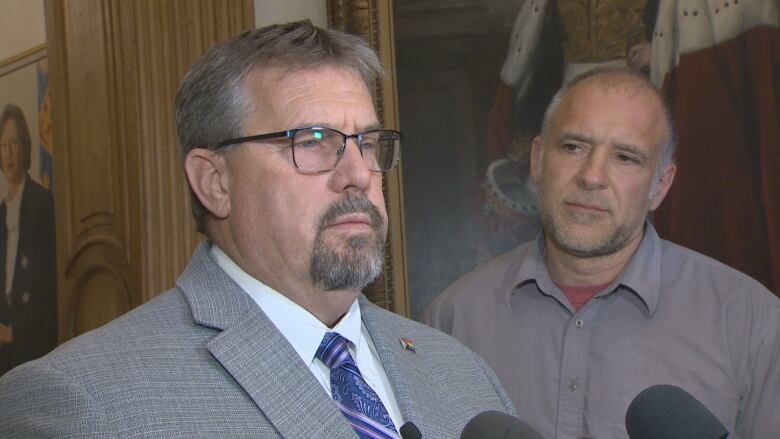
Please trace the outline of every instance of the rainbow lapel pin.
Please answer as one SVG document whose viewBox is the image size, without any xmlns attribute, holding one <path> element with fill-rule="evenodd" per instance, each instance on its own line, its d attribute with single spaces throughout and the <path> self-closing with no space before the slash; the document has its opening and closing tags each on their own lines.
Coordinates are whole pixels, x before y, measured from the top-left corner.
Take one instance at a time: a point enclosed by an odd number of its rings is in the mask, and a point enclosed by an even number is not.
<svg viewBox="0 0 780 439">
<path fill-rule="evenodd" d="M 400 338 L 400 343 L 404 350 L 414 353 L 416 353 L 415 347 L 413 342 L 411 339 L 407 338 Z"/>
</svg>

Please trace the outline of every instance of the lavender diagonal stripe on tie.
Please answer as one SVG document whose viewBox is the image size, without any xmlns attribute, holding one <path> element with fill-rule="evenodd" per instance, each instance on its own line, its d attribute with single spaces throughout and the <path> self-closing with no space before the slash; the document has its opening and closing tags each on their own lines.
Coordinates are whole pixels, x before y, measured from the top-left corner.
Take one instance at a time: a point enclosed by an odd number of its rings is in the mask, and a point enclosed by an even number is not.
<svg viewBox="0 0 780 439">
<path fill-rule="evenodd" d="M 374 390 L 365 382 L 349 352 L 347 340 L 335 332 L 328 332 L 324 337 L 315 355 L 321 361 L 331 370 L 331 390 L 333 399 L 345 417 L 359 436 L 366 439 L 399 439 L 394 425 L 385 407 Z"/>
</svg>

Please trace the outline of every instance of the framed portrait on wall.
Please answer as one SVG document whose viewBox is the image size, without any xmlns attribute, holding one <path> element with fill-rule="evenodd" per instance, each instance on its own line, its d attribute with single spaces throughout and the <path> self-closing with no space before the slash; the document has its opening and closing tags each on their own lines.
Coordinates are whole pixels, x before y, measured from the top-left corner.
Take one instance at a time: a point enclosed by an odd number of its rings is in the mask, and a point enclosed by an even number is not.
<svg viewBox="0 0 780 439">
<path fill-rule="evenodd" d="M 40 46 L 0 62 L 0 279 L 0 375 L 19 364 L 41 356 L 57 345 L 57 291 L 55 221 L 53 195 L 53 167 L 51 113 L 46 46 Z"/>
<path fill-rule="evenodd" d="M 503 107 L 500 72 L 508 56 L 515 21 L 524 0 L 437 0 L 433 1 L 393 0 L 393 18 L 398 100 L 399 126 L 404 135 L 403 156 L 404 213 L 410 317 L 419 318 L 431 300 L 459 278 L 479 265 L 535 237 L 540 228 L 536 204 L 536 189 L 530 177 L 530 150 L 532 139 L 538 132 L 544 107 L 559 84 L 560 76 L 554 46 L 543 48 L 545 72 L 535 75 L 532 95 L 518 102 L 507 87 Z M 507 132 L 502 139 L 497 139 L 498 125 Z M 548 41 L 542 36 L 541 46 Z"/>
<path fill-rule="evenodd" d="M 503 117 L 513 126 L 506 142 L 491 146 L 488 141 L 489 117 L 494 107 L 500 80 L 499 73 L 506 58 L 515 20 L 526 0 L 327 0 L 329 25 L 365 37 L 378 51 L 388 74 L 376 91 L 378 112 L 385 126 L 403 131 L 402 159 L 397 173 L 389 173 L 385 181 L 385 194 L 390 226 L 384 277 L 365 293 L 373 301 L 394 311 L 418 319 L 432 299 L 461 276 L 480 264 L 534 237 L 539 229 L 535 188 L 529 177 L 530 146 L 540 111 L 560 83 L 560 67 L 555 65 L 556 52 L 540 49 L 551 62 L 544 68 L 556 73 L 535 75 L 542 80 L 531 89 L 541 91 L 520 105 L 508 104 Z M 392 297 L 392 304 L 374 299 Z M 537 115 L 529 117 L 528 108 L 533 108 Z"/>
</svg>

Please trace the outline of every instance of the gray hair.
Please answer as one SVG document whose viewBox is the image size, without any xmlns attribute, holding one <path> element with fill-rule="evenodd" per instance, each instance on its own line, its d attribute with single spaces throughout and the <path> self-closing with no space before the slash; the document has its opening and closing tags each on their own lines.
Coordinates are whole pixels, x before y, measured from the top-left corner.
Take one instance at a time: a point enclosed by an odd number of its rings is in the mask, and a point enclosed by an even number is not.
<svg viewBox="0 0 780 439">
<path fill-rule="evenodd" d="M 667 126 L 666 135 L 662 147 L 662 153 L 657 168 L 652 191 L 654 194 L 660 175 L 660 170 L 673 163 L 676 149 L 676 134 L 672 110 L 667 100 L 660 90 L 644 75 L 628 68 L 620 67 L 598 67 L 576 76 L 564 84 L 553 97 L 545 112 L 542 125 L 541 136 L 544 141 L 549 130 L 552 118 L 563 100 L 572 88 L 578 84 L 591 79 L 606 84 L 632 85 L 652 91 L 661 101 Z"/>
<path fill-rule="evenodd" d="M 374 90 L 374 82 L 383 76 L 383 69 L 374 50 L 361 38 L 335 30 L 318 28 L 307 20 L 248 31 L 214 46 L 195 62 L 179 87 L 175 100 L 175 115 L 177 134 L 182 160 L 194 148 L 213 148 L 221 141 L 241 136 L 245 120 L 262 102 L 253 102 L 244 94 L 244 81 L 256 69 L 280 69 L 285 72 L 313 71 L 328 65 L 351 69 L 358 73 L 370 92 Z M 199 232 L 207 234 L 206 225 L 207 211 L 194 193 L 190 190 L 192 210 Z"/>
</svg>

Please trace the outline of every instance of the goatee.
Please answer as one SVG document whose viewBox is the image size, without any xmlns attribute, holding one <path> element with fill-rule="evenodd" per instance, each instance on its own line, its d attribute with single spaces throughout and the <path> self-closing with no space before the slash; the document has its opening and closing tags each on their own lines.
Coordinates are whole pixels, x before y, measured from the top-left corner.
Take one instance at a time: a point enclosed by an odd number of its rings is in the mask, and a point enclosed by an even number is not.
<svg viewBox="0 0 780 439">
<path fill-rule="evenodd" d="M 371 202 L 365 194 L 348 192 L 346 197 L 330 206 L 323 215 L 318 225 L 313 247 L 310 265 L 310 274 L 315 285 L 326 291 L 341 290 L 362 290 L 381 273 L 384 258 L 385 222 L 378 209 Z M 354 236 L 342 243 L 338 247 L 329 245 L 325 242 L 323 235 L 329 224 L 338 217 L 353 213 L 364 213 L 370 218 L 371 234 Z"/>
</svg>

